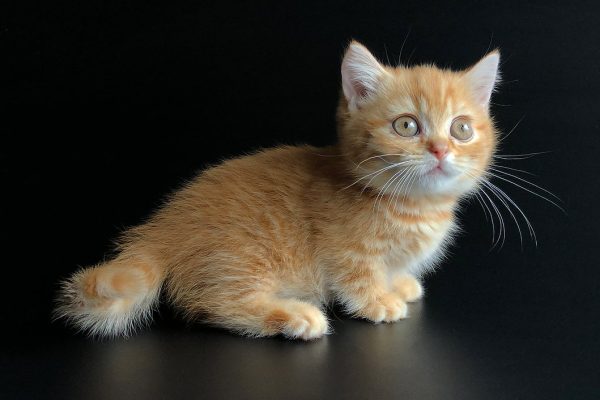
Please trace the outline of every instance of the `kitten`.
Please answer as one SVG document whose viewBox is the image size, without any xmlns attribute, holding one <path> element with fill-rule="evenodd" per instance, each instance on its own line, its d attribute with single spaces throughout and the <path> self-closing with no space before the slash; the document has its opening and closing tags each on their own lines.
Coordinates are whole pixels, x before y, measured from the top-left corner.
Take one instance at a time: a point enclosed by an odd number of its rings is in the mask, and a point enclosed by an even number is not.
<svg viewBox="0 0 600 400">
<path fill-rule="evenodd" d="M 80 270 L 64 283 L 57 314 L 91 334 L 105 336 L 127 335 L 140 323 L 148 320 L 162 288 L 170 302 L 189 319 L 200 319 L 251 337 L 283 335 L 289 338 L 316 339 L 331 331 L 323 307 L 330 302 L 341 304 L 350 315 L 376 322 L 393 322 L 407 317 L 407 303 L 420 299 L 424 293 L 418 278 L 440 260 L 456 226 L 454 213 L 460 200 L 475 191 L 490 162 L 496 146 L 496 134 L 488 109 L 497 76 L 499 53 L 494 50 L 468 70 L 456 72 L 431 66 L 393 67 L 381 65 L 363 45 L 352 41 L 345 54 L 341 68 L 343 93 L 338 108 L 339 143 L 325 149 L 306 146 L 274 148 L 228 161 L 207 170 L 174 195 L 147 223 L 126 231 L 118 246 L 119 253 L 113 260 Z"/>
</svg>

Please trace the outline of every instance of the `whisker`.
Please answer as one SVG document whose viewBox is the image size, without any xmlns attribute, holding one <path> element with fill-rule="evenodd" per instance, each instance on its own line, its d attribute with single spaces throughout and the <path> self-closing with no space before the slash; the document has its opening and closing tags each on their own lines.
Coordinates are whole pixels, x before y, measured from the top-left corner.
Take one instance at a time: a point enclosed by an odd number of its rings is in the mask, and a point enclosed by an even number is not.
<svg viewBox="0 0 600 400">
<path fill-rule="evenodd" d="M 543 151 L 541 152 L 526 153 L 520 154 L 495 154 L 491 157 L 495 158 L 509 160 L 520 160 L 529 158 L 533 157 L 537 155 L 552 153 L 552 151 Z"/>
<path fill-rule="evenodd" d="M 380 155 L 376 155 L 368 158 L 364 160 L 357 164 L 356 165 L 356 169 L 357 169 L 364 163 L 368 161 L 373 159 L 378 158 L 382 159 L 384 162 L 388 162 L 389 163 L 384 157 L 391 156 L 405 156 L 402 154 L 384 154 Z"/>
<path fill-rule="evenodd" d="M 388 205 L 393 201 L 394 197 L 396 197 L 399 193 L 399 187 L 402 185 L 409 173 L 410 172 L 405 173 L 402 178 L 398 180 L 398 181 L 394 187 L 392 194 L 388 200 Z M 407 168 L 407 171 L 412 169 L 416 167 L 415 166 L 411 166 Z"/>
<path fill-rule="evenodd" d="M 388 52 L 387 47 L 384 42 L 384 49 L 386 57 L 387 63 L 389 65 L 391 65 L 391 62 L 390 61 Z"/>
<path fill-rule="evenodd" d="M 356 181 L 349 185 L 341 189 L 341 190 L 345 190 L 349 188 L 362 180 L 367 178 L 375 174 L 378 174 L 374 176 L 376 176 L 381 173 L 386 171 L 387 170 L 392 168 L 403 164 L 409 162 L 408 161 L 404 161 L 384 167 L 378 170 L 365 175 L 360 177 Z M 370 180 L 369 183 L 371 182 Z"/>
<path fill-rule="evenodd" d="M 494 189 L 497 189 L 488 182 L 490 181 L 485 180 L 484 183 L 493 194 L 499 199 L 501 203 L 507 210 L 515 223 L 516 226 L 518 231 L 520 240 L 521 248 L 523 248 L 523 236 L 521 228 L 518 220 L 509 205 L 501 195 Z"/>
<path fill-rule="evenodd" d="M 413 176 L 415 176 L 418 172 L 418 168 L 417 166 L 413 166 L 410 172 L 409 172 L 404 180 L 398 189 L 397 196 L 396 195 L 395 207 L 397 207 L 398 201 L 400 197 L 402 197 L 402 201 L 401 205 L 404 205 L 404 202 L 408 195 L 408 193 L 412 184 Z M 406 183 L 406 187 L 404 187 L 405 182 Z"/>
<path fill-rule="evenodd" d="M 525 214 L 521 209 L 504 191 L 493 184 L 487 180 L 487 184 L 489 184 L 491 188 L 492 188 L 499 193 L 509 201 L 518 211 L 521 214 L 525 221 L 528 226 L 529 231 L 532 238 L 533 239 L 536 246 L 536 248 L 538 244 L 537 242 L 537 238 L 533 226 Z"/>
<path fill-rule="evenodd" d="M 566 214 L 566 211 L 559 205 L 555 202 L 542 195 L 527 188 L 506 178 L 503 177 L 490 172 L 489 174 L 494 177 L 503 181 L 507 182 L 520 188 L 550 203 L 559 209 L 564 213 Z M 536 185 L 532 184 L 533 185 L 546 192 L 548 191 Z M 552 196 L 556 197 L 553 193 Z"/>
<path fill-rule="evenodd" d="M 493 248 L 498 244 L 500 243 L 500 248 L 501 249 L 505 243 L 506 233 L 506 227 L 502 215 L 500 211 L 494 202 L 490 197 L 485 190 L 486 186 L 484 185 L 481 189 L 481 193 L 487 198 L 495 212 L 498 218 L 499 224 L 499 232 L 497 240 L 493 243 L 492 248 Z M 501 244 L 500 240 L 502 240 Z"/>
<path fill-rule="evenodd" d="M 492 242 L 494 241 L 495 237 L 495 224 L 493 216 L 490 209 L 489 208 L 485 202 L 481 194 L 476 191 L 474 193 L 475 200 L 476 199 L 482 208 L 486 219 L 486 221 L 491 221 L 490 222 L 492 226 Z M 489 220 L 488 219 L 488 212 L 489 214 Z"/>
<path fill-rule="evenodd" d="M 380 190 L 376 197 L 374 204 L 374 212 L 376 210 L 375 209 L 379 209 L 379 205 L 378 204 L 385 195 L 385 192 L 388 186 L 390 186 L 395 180 L 399 178 L 405 173 L 407 173 L 405 169 L 397 172 L 389 179 L 386 182 Z"/>
<path fill-rule="evenodd" d="M 400 170 L 401 174 L 395 174 L 398 176 L 393 176 L 382 188 L 379 195 L 376 199 L 375 206 L 379 201 L 379 206 L 380 206 L 386 191 L 396 180 L 403 181 L 412 171 L 416 169 L 417 165 L 413 165 L 401 171 Z M 388 205 L 390 205 L 392 199 L 395 191 L 392 191 L 392 194 L 388 200 Z"/>
<path fill-rule="evenodd" d="M 486 188 L 495 194 L 486 184 L 486 177 L 477 177 L 472 173 L 466 170 L 462 171 L 477 181 L 480 185 L 481 193 L 487 198 L 495 213 L 498 218 L 499 226 L 499 230 L 498 237 L 499 238 L 495 239 L 495 231 L 494 222 L 491 211 L 488 207 L 490 214 L 492 225 L 492 249 L 502 240 L 500 246 L 500 250 L 503 246 L 505 241 L 506 235 L 506 229 L 505 224 L 500 211 L 492 199 L 485 190 Z M 484 200 L 483 195 L 480 199 Z M 485 204 L 485 200 L 483 203 Z"/>
<path fill-rule="evenodd" d="M 482 185 L 480 193 L 475 192 L 475 196 L 482 206 L 486 206 L 485 197 L 489 201 L 492 208 L 499 219 L 500 225 L 500 231 L 498 237 L 494 242 L 494 247 L 498 242 L 503 234 L 502 243 L 504 243 L 505 233 L 505 225 L 502 219 L 500 211 L 491 198 L 487 193 L 488 191 L 497 198 L 510 214 L 516 225 L 519 232 L 521 247 L 523 247 L 523 237 L 522 232 L 518 218 L 512 210 L 511 206 L 515 208 L 516 212 L 522 217 L 526 224 L 530 235 L 536 246 L 538 245 L 537 238 L 533 225 L 523 210 L 505 191 L 494 184 L 488 178 L 490 177 L 507 182 L 550 203 L 566 214 L 565 210 L 561 206 L 551 199 L 539 193 L 532 188 L 534 188 L 547 194 L 560 202 L 563 202 L 558 196 L 546 189 L 506 170 L 524 173 L 534 175 L 526 171 L 514 168 L 497 165 L 490 166 L 488 170 L 484 170 L 470 166 L 465 163 L 458 162 L 456 165 L 461 168 L 462 172 L 479 181 Z M 507 157 L 529 157 L 540 153 L 531 153 L 520 155 L 507 155 Z M 471 172 L 473 169 L 482 175 L 478 176 Z M 531 185 L 532 189 L 522 185 L 524 184 Z M 491 214 L 491 210 L 488 206 L 487 211 Z M 495 227 L 491 226 L 494 232 Z"/>
<path fill-rule="evenodd" d="M 486 52 L 485 50 L 484 55 L 488 53 L 491 47 L 491 46 L 493 39 L 494 35 L 493 30 L 491 33 L 490 40 L 487 47 Z"/>
<path fill-rule="evenodd" d="M 506 135 L 502 136 L 499 140 L 499 142 L 502 142 L 511 135 L 523 120 L 526 117 L 524 116 L 522 117 L 521 117 L 513 127 Z"/>
<path fill-rule="evenodd" d="M 381 171 L 381 172 L 372 177 L 363 188 L 361 192 L 361 196 L 365 191 L 370 185 L 373 180 L 379 175 L 386 171 Z M 402 162 L 403 165 L 406 162 Z M 398 166 L 400 165 L 396 165 L 394 166 Z M 387 166 L 386 169 L 387 171 Z M 406 163 L 408 163 L 407 161 Z"/>
<path fill-rule="evenodd" d="M 407 168 L 406 173 L 402 174 L 402 176 L 397 180 L 393 189 L 390 196 L 388 198 L 388 207 L 390 206 L 394 198 L 397 194 L 398 187 L 404 182 L 409 173 Z M 411 167 L 411 169 L 413 168 L 415 167 Z"/>
<path fill-rule="evenodd" d="M 404 205 L 404 200 L 408 199 L 409 192 L 415 183 L 419 180 L 420 174 L 419 175 L 419 170 L 415 168 L 414 172 L 407 183 L 404 193 L 402 205 Z"/>
<path fill-rule="evenodd" d="M 511 174 L 507 172 L 499 170 L 493 167 L 489 168 L 498 173 L 499 173 L 510 176 L 518 180 L 533 186 L 536 188 L 541 190 L 546 193 L 550 195 L 559 201 L 563 202 L 562 201 L 558 196 L 546 189 L 527 180 L 513 174 Z M 492 175 L 498 177 L 496 178 L 503 179 L 494 174 L 493 173 Z"/>
<path fill-rule="evenodd" d="M 413 55 L 415 52 L 417 48 L 416 46 L 414 49 L 413 47 L 413 49 L 409 55 L 408 59 L 406 64 L 409 65 L 410 65 L 411 60 Z"/>
<path fill-rule="evenodd" d="M 495 164 L 497 165 L 492 165 L 492 167 L 506 169 L 514 171 L 519 172 L 533 176 L 537 176 L 536 174 L 520 169 L 510 167 L 499 165 Z"/>
<path fill-rule="evenodd" d="M 394 167 L 394 165 L 389 165 L 378 170 L 362 176 L 355 181 L 351 184 L 341 189 L 341 190 L 345 190 L 353 186 L 362 180 L 368 178 L 373 175 L 378 174 L 374 176 L 376 176 L 381 173 L 385 172 L 385 171 Z M 369 183 L 371 182 L 370 180 Z"/>
<path fill-rule="evenodd" d="M 401 66 L 401 58 L 403 50 L 404 47 L 409 36 L 411 32 L 411 28 L 409 26 L 409 29 L 405 37 L 401 46 L 400 52 L 398 58 L 398 62 L 397 66 Z"/>
<path fill-rule="evenodd" d="M 512 177 L 518 180 L 528 184 L 552 196 L 558 201 L 562 202 L 562 200 L 556 195 L 548 190 L 525 179 L 510 173 L 496 169 L 493 165 L 488 171 L 468 166 L 463 163 L 457 163 L 458 166 L 462 167 L 465 172 L 465 168 L 469 168 L 474 169 L 485 174 L 496 178 L 503 181 L 507 182 L 524 190 L 538 197 L 543 199 L 556 207 L 566 214 L 566 212 L 563 207 L 562 207 L 555 202 L 548 198 L 503 176 L 498 175 L 498 173 Z"/>
<path fill-rule="evenodd" d="M 502 235 L 502 229 L 503 227 L 501 219 L 498 216 L 497 210 L 493 210 L 496 212 L 496 217 L 498 217 L 498 239 L 496 239 L 496 235 L 495 226 L 493 215 L 491 211 L 488 206 L 488 210 L 490 213 L 490 218 L 492 226 L 492 247 L 490 250 L 494 248 L 498 243 Z M 480 187 L 482 188 L 480 189 L 483 194 L 479 193 L 479 194 L 484 205 L 487 207 L 487 202 L 486 204 L 484 195 L 488 196 L 487 195 L 484 191 L 484 187 Z M 492 208 L 494 208 L 494 206 L 492 203 Z"/>
</svg>

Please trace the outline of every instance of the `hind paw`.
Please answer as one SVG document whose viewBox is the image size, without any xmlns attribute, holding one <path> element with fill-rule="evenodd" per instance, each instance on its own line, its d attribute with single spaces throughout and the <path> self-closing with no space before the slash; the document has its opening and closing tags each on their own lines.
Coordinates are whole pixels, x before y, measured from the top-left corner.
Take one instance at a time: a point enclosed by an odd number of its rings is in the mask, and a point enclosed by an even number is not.
<svg viewBox="0 0 600 400">
<path fill-rule="evenodd" d="M 316 307 L 310 304 L 299 303 L 291 307 L 274 311 L 267 317 L 266 324 L 274 328 L 286 337 L 293 339 L 297 339 L 310 340 L 319 338 L 328 333 L 328 323 L 324 314 Z"/>
</svg>

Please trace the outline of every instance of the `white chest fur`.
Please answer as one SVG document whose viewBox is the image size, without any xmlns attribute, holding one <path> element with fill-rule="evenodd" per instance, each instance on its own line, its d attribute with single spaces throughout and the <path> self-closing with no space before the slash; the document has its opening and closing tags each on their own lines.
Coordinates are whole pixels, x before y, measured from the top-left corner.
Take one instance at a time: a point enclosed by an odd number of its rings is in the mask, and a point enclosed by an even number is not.
<svg viewBox="0 0 600 400">
<path fill-rule="evenodd" d="M 445 250 L 452 237 L 452 233 L 456 230 L 456 226 L 452 220 L 443 220 L 445 221 L 416 222 L 412 224 L 402 225 L 397 228 L 396 236 L 387 253 L 383 258 L 391 273 L 400 272 L 408 272 L 414 275 L 419 276 L 435 267 L 442 258 Z"/>
</svg>

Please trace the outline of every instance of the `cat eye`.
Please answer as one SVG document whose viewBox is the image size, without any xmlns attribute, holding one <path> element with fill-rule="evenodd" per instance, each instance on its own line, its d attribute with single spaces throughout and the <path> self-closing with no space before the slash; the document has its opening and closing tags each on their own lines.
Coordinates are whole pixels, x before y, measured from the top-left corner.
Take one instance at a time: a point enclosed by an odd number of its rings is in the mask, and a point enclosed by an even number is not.
<svg viewBox="0 0 600 400">
<path fill-rule="evenodd" d="M 395 132 L 399 135 L 405 137 L 411 137 L 417 135 L 419 132 L 419 126 L 415 118 L 406 115 L 399 117 L 393 121 L 392 126 Z"/>
<path fill-rule="evenodd" d="M 473 130 L 470 121 L 466 118 L 460 117 L 455 119 L 452 123 L 450 130 L 450 134 L 455 138 L 462 141 L 466 141 L 472 138 L 473 134 Z"/>
</svg>

